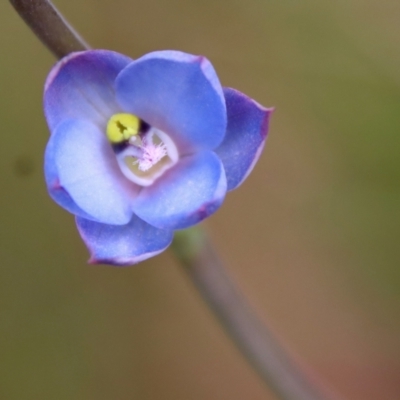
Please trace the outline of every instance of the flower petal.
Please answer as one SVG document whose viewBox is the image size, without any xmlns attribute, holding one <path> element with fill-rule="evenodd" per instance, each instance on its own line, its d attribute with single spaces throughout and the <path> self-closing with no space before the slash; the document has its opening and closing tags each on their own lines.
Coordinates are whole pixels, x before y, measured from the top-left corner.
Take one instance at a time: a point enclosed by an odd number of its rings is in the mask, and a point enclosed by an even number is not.
<svg viewBox="0 0 400 400">
<path fill-rule="evenodd" d="M 65 57 L 54 66 L 46 81 L 44 95 L 44 110 L 49 127 L 51 131 L 62 121 L 66 119 L 87 119 L 101 126 L 105 125 L 112 114 L 120 110 L 115 100 L 114 81 L 118 73 L 132 60 L 125 56 L 115 52 L 103 50 L 92 50 L 90 51 L 72 53 Z"/>
<path fill-rule="evenodd" d="M 60 184 L 58 173 L 55 162 L 54 158 L 55 152 L 55 143 L 54 136 L 55 135 L 51 136 L 46 148 L 45 155 L 44 167 L 45 179 L 49 194 L 54 201 L 68 211 L 73 214 L 85 218 L 92 218 L 80 208 L 76 204 L 68 193 Z"/>
<path fill-rule="evenodd" d="M 226 129 L 226 107 L 221 85 L 211 64 L 206 58 L 175 51 L 158 51 L 146 55 L 133 62 L 120 73 L 116 80 L 116 93 L 118 101 L 125 111 L 135 114 L 151 125 L 170 135 L 177 145 L 181 154 L 187 154 L 200 149 L 213 149 L 221 143 Z"/>
<path fill-rule="evenodd" d="M 268 130 L 269 119 L 273 109 L 268 109 L 263 107 L 256 102 L 239 91 L 229 88 L 224 88 L 224 93 L 226 101 L 228 120 L 227 131 L 223 142 L 215 151 L 220 158 L 224 166 L 227 178 L 228 190 L 232 190 L 239 186 L 247 177 L 253 168 L 259 157 L 264 146 Z"/>
<path fill-rule="evenodd" d="M 91 254 L 90 263 L 95 264 L 102 263 L 116 265 L 132 265 L 158 254 L 167 248 L 171 243 L 173 236 L 173 231 L 158 229 L 148 224 L 134 215 L 130 222 L 125 225 L 114 225 L 104 224 L 77 217 L 76 221 L 78 229 Z"/>
<path fill-rule="evenodd" d="M 133 211 L 141 218 L 152 225 L 165 229 L 179 229 L 186 228 L 199 222 L 216 211 L 223 201 L 226 191 L 226 178 L 222 163 L 212 151 L 203 151 L 191 156 L 184 157 L 178 164 L 169 170 L 152 185 L 143 189 L 134 202 Z"/>
<path fill-rule="evenodd" d="M 114 153 L 105 136 L 96 126 L 87 121 L 75 120 L 67 120 L 59 125 L 50 138 L 48 147 L 45 168 L 47 175 L 53 178 L 66 192 L 73 200 L 78 207 L 98 222 L 120 225 L 128 223 L 132 215 L 131 204 L 139 189 L 136 185 L 126 179 L 120 172 Z M 68 209 L 65 202 L 57 202 Z M 54 187 L 49 187 L 50 192 L 54 192 Z M 73 210 L 69 210 L 78 215 L 82 215 Z M 57 196 L 55 200 L 61 200 Z"/>
</svg>

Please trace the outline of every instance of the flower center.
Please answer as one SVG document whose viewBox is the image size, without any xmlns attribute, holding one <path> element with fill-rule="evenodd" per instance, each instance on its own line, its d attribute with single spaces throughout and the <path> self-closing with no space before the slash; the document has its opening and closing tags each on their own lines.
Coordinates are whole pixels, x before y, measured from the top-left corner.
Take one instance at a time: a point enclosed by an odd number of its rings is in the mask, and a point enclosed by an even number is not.
<svg viewBox="0 0 400 400">
<path fill-rule="evenodd" d="M 114 114 L 109 120 L 107 124 L 107 137 L 114 149 L 118 163 L 122 173 L 130 180 L 142 186 L 149 186 L 168 169 L 172 167 L 178 160 L 179 157 L 177 149 L 174 143 L 168 135 L 154 127 L 153 128 L 133 114 Z"/>
<path fill-rule="evenodd" d="M 121 113 L 119 114 L 114 114 L 109 120 L 107 124 L 107 131 L 106 129 L 107 137 L 110 142 L 114 144 L 123 142 L 139 134 L 140 126 L 140 120 L 136 115 L 128 114 Z"/>
</svg>

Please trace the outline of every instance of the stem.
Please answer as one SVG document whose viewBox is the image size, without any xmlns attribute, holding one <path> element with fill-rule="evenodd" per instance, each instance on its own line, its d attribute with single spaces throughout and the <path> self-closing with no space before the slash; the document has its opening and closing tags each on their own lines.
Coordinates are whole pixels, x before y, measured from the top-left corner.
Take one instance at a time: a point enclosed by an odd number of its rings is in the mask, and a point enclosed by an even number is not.
<svg viewBox="0 0 400 400">
<path fill-rule="evenodd" d="M 199 228 L 194 228 L 176 233 L 172 249 L 179 260 L 184 267 L 185 271 L 228 334 L 251 365 L 279 398 L 287 400 L 328 400 L 338 399 L 304 370 L 300 367 L 269 330 L 254 314 L 237 288 L 228 275 L 210 242 Z"/>
<path fill-rule="evenodd" d="M 178 259 L 185 268 L 186 272 L 223 327 L 261 377 L 275 392 L 283 400 L 332 400 L 337 399 L 319 385 L 314 384 L 312 380 L 305 372 L 283 348 L 272 334 L 253 313 L 227 274 L 210 242 L 206 238 L 200 228 L 193 228 L 188 230 L 177 232 L 172 247 Z M 90 48 L 74 30 L 57 10 L 49 0 L 10 0 L 11 4 L 44 44 L 58 58 L 62 58 L 72 52 L 86 50 Z"/>
<path fill-rule="evenodd" d="M 10 0 L 10 2 L 22 18 L 42 42 L 57 58 L 61 58 L 72 52 L 86 50 L 90 47 L 69 24 L 49 0 Z"/>
</svg>

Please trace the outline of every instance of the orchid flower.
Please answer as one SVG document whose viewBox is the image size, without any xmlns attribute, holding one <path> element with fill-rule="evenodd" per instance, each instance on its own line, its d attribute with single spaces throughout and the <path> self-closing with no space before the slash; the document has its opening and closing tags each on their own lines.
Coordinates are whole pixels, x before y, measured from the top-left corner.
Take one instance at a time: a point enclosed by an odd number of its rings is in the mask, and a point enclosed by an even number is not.
<svg viewBox="0 0 400 400">
<path fill-rule="evenodd" d="M 177 51 L 159 51 L 150 53 L 136 60 L 112 51 L 102 50 L 91 50 L 69 54 L 54 66 L 47 79 L 44 92 L 44 111 L 51 134 L 45 153 L 45 178 L 50 195 L 57 203 L 76 216 L 77 227 L 91 254 L 90 262 L 129 266 L 162 252 L 170 245 L 175 230 L 187 228 L 198 223 L 215 212 L 221 205 L 227 192 L 238 187 L 252 170 L 264 147 L 271 110 L 263 107 L 250 98 L 236 90 L 222 87 L 212 65 L 206 58 Z"/>
</svg>

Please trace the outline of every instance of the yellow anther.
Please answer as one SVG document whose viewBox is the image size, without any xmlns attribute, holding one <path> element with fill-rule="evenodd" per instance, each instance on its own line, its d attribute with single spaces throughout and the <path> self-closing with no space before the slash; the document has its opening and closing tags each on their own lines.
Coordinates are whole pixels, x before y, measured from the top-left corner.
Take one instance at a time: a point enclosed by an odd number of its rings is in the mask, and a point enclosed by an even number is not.
<svg viewBox="0 0 400 400">
<path fill-rule="evenodd" d="M 129 140 L 132 136 L 138 135 L 140 127 L 140 119 L 136 116 L 132 114 L 122 113 L 114 114 L 109 120 L 107 124 L 107 128 L 106 132 L 108 140 L 112 143 L 120 143 Z"/>
</svg>

